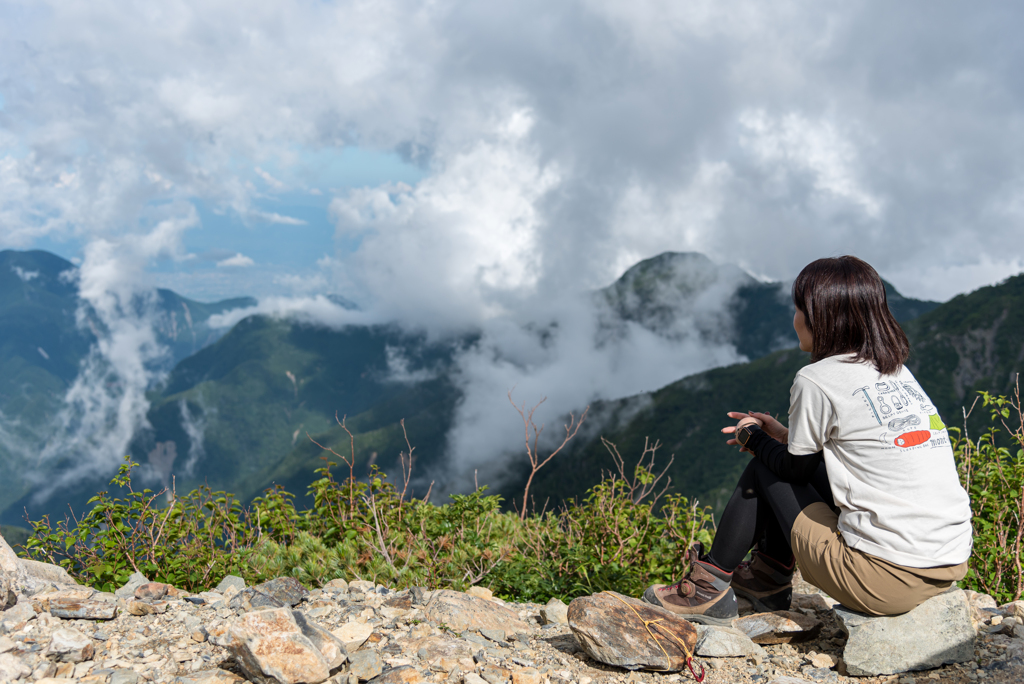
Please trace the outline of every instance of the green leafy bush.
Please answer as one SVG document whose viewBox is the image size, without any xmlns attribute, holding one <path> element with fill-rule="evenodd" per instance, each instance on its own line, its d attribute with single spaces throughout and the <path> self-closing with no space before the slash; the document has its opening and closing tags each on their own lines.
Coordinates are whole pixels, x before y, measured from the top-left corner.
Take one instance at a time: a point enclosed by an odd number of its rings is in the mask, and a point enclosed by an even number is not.
<svg viewBox="0 0 1024 684">
<path fill-rule="evenodd" d="M 331 460 L 316 472 L 320 476 L 310 487 L 313 507 L 299 511 L 292 494 L 276 486 L 245 507 L 229 494 L 200 489 L 161 505 L 165 493 L 132 489 L 132 463 L 126 462 L 111 483 L 121 494 L 102 492 L 92 499 L 93 508 L 81 519 L 70 518 L 53 525 L 48 518 L 32 523 L 34 532 L 26 546 L 32 557 L 61 565 L 80 581 L 106 591 L 122 585 L 133 571 L 192 591 L 208 588 L 226 574 L 239 574 L 251 582 L 288 575 L 315 586 L 337 577 L 370 579 L 393 587 L 424 586 L 462 589 L 481 582 L 506 599 L 545 601 L 553 596 L 568 599 L 608 588 L 635 595 L 653 581 L 670 579 L 684 572 L 685 551 L 694 540 L 711 542 L 711 510 L 681 497 L 653 491 L 660 477 L 652 472 L 655 446 L 627 477 L 624 467 L 560 510 L 525 515 L 502 510 L 500 496 L 487 495 L 485 486 L 470 494 L 454 495 L 442 506 L 408 498 L 374 468 L 368 482 L 334 479 Z"/>
<path fill-rule="evenodd" d="M 1024 567 L 1022 563 L 1022 539 L 1024 528 L 1021 523 L 1021 514 L 1024 509 L 1024 422 L 1018 389 L 1013 399 L 980 392 L 981 406 L 990 412 L 991 423 L 986 431 L 973 441 L 965 430 L 950 428 L 961 481 L 971 498 L 974 545 L 967 575 L 961 585 L 991 595 L 1000 603 L 1018 600 L 1024 591 Z"/>
</svg>

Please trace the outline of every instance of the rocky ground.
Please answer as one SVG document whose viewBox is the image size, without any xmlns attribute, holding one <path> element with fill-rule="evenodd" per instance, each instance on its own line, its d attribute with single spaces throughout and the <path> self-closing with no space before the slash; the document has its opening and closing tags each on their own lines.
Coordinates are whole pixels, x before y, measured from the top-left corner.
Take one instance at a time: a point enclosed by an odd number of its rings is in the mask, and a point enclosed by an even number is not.
<svg viewBox="0 0 1024 684">
<path fill-rule="evenodd" d="M 504 603 L 480 587 L 465 593 L 416 588 L 398 591 L 368 581 L 336 579 L 319 588 L 305 588 L 290 577 L 247 588 L 239 578 L 226 578 L 215 589 L 193 595 L 137 577 L 113 595 L 52 581 L 60 576 L 52 572 L 45 581 L 4 581 L 0 630 L 0 681 L 48 681 L 54 679 L 116 684 L 180 682 L 330 682 L 334 684 L 417 684 L 431 682 L 450 684 L 666 684 L 693 680 L 689 672 L 632 672 L 592 659 L 566 622 L 566 606 L 554 600 L 547 605 Z M 988 596 L 966 593 L 976 634 L 971 661 L 924 671 L 880 677 L 847 677 L 843 655 L 848 640 L 829 600 L 805 585 L 789 616 L 750 616 L 737 622 L 738 631 L 699 629 L 696 661 L 706 669 L 709 684 L 740 682 L 790 684 L 795 681 L 836 682 L 1024 682 L 1024 602 L 998 607 Z"/>
</svg>

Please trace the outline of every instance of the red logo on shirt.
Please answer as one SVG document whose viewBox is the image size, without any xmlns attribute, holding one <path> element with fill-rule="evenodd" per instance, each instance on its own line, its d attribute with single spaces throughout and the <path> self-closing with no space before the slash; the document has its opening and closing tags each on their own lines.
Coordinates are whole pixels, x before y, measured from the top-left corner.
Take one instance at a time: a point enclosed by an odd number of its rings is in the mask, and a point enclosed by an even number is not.
<svg viewBox="0 0 1024 684">
<path fill-rule="evenodd" d="M 905 448 L 919 445 L 928 441 L 931 437 L 931 432 L 927 430 L 919 430 L 902 434 L 894 440 L 894 444 L 899 447 Z"/>
</svg>

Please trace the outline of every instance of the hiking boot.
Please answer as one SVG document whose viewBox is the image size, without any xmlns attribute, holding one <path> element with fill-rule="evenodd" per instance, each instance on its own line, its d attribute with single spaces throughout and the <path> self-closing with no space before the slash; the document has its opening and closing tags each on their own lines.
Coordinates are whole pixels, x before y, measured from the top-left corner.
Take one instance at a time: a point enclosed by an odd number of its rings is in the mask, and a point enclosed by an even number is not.
<svg viewBox="0 0 1024 684">
<path fill-rule="evenodd" d="M 790 609 L 793 591 L 792 582 L 794 567 L 793 561 L 787 566 L 759 552 L 755 552 L 753 559 L 748 562 L 741 563 L 733 573 L 732 586 L 736 594 L 750 600 L 757 612 L 771 612 Z"/>
<path fill-rule="evenodd" d="M 690 560 L 690 571 L 682 580 L 672 585 L 653 585 L 644 592 L 642 599 L 651 604 L 662 607 L 692 622 L 709 625 L 730 626 L 733 620 L 738 617 L 736 597 L 730 585 L 734 573 L 728 573 L 707 562 L 698 559 L 700 546 L 695 545 L 688 553 Z"/>
</svg>

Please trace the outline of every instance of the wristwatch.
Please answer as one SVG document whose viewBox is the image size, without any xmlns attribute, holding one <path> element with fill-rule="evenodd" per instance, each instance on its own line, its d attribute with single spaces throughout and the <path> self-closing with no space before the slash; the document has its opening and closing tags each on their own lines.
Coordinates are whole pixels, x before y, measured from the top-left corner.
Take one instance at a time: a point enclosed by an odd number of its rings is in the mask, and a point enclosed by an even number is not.
<svg viewBox="0 0 1024 684">
<path fill-rule="evenodd" d="M 754 423 L 751 423 L 738 428 L 734 434 L 737 441 L 741 446 L 746 446 L 755 430 L 760 430 L 761 428 Z"/>
</svg>

